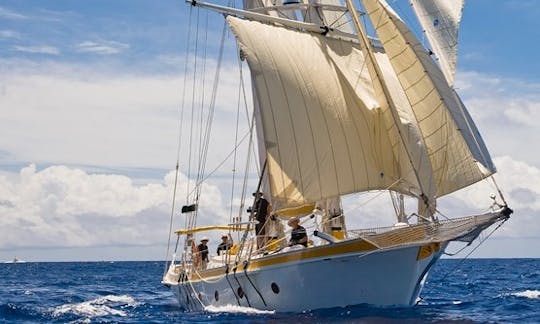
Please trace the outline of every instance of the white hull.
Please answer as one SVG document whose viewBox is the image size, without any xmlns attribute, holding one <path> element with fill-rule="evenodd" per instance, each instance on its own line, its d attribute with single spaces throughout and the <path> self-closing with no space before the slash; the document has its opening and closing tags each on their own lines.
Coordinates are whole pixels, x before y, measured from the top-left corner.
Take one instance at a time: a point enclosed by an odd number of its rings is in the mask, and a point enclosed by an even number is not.
<svg viewBox="0 0 540 324">
<path fill-rule="evenodd" d="M 182 308 L 189 310 L 199 310 L 206 306 L 242 305 L 259 309 L 292 312 L 322 308 L 341 307 L 360 304 L 411 306 L 415 304 L 428 272 L 438 259 L 446 246 L 444 243 L 440 250 L 424 258 L 418 259 L 420 246 L 416 245 L 368 252 L 361 252 L 311 258 L 265 266 L 255 270 L 248 270 L 247 275 L 242 271 L 227 276 L 223 275 L 177 284 L 169 284 Z M 244 296 L 239 298 L 239 287 L 243 290 Z M 288 252 L 291 256 L 298 252 Z"/>
</svg>

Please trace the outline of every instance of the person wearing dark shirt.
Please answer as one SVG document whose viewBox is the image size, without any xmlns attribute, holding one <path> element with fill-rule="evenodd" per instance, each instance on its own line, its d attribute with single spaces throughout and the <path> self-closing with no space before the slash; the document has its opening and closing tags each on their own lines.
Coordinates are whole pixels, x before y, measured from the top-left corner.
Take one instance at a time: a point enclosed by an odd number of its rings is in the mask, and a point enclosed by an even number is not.
<svg viewBox="0 0 540 324">
<path fill-rule="evenodd" d="M 292 229 L 291 234 L 291 238 L 289 241 L 289 246 L 300 244 L 304 245 L 304 247 L 307 247 L 308 243 L 308 238 L 307 233 L 304 227 L 302 227 L 299 223 L 299 219 L 297 218 L 291 218 L 293 219 L 289 220 L 288 224 Z"/>
<path fill-rule="evenodd" d="M 259 222 L 255 226 L 257 238 L 257 244 L 258 248 L 262 248 L 265 242 L 265 226 L 266 220 L 268 215 L 271 210 L 271 207 L 269 203 L 263 196 L 262 192 L 256 192 L 252 194 L 256 198 L 255 207 L 255 219 Z"/>
<path fill-rule="evenodd" d="M 222 242 L 218 245 L 217 250 L 217 255 L 221 255 L 222 250 L 224 252 L 225 252 L 229 250 L 232 246 L 232 244 L 229 240 L 228 235 L 223 234 L 221 238 L 222 240 Z"/>
<path fill-rule="evenodd" d="M 201 239 L 201 244 L 198 245 L 198 250 L 201 262 L 201 269 L 206 269 L 208 261 L 208 248 L 207 244 L 210 238 L 204 237 Z"/>
</svg>

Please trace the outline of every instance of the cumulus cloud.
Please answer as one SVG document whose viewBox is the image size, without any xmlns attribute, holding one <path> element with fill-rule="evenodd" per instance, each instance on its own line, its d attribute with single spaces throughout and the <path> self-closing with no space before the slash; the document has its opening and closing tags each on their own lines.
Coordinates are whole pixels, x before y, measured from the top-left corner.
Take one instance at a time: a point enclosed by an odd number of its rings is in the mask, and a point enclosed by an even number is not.
<svg viewBox="0 0 540 324">
<path fill-rule="evenodd" d="M 99 54 L 100 55 L 105 55 L 118 54 L 130 48 L 129 44 L 113 41 L 85 41 L 77 44 L 76 49 L 78 52 Z"/>
<path fill-rule="evenodd" d="M 523 80 L 486 75 L 475 72 L 460 72 L 457 83 L 458 91 L 462 96 L 488 147 L 494 156 L 503 156 L 507 155 L 518 161 L 524 161 L 536 167 L 540 167 L 540 154 L 531 154 L 530 143 L 536 143 L 540 141 L 540 132 L 537 131 L 540 126 L 540 84 Z"/>
<path fill-rule="evenodd" d="M 18 175 L 10 177 L 0 176 L 0 227 L 2 231 L 0 238 L 0 244 L 3 248 L 77 246 L 81 247 L 90 246 L 142 244 L 162 244 L 166 242 L 166 233 L 170 213 L 174 176 L 172 172 L 168 174 L 158 183 L 135 184 L 132 179 L 125 176 L 110 174 L 90 174 L 80 169 L 54 165 L 38 172 L 34 164 L 22 169 Z M 199 224 L 208 224 L 221 221 L 226 222 L 228 215 L 222 206 L 221 193 L 216 186 L 204 185 L 200 203 Z M 180 174 L 178 198 L 184 200 L 187 179 Z M 181 226 L 178 220 L 174 226 Z"/>
<path fill-rule="evenodd" d="M 16 51 L 29 53 L 40 54 L 59 55 L 61 51 L 57 48 L 52 46 L 45 45 L 41 46 L 19 46 L 17 45 L 12 48 Z"/>
<path fill-rule="evenodd" d="M 495 177 L 499 186 L 502 190 L 509 205 L 515 212 L 507 223 L 494 233 L 493 238 L 521 239 L 526 238 L 540 238 L 540 224 L 537 220 L 540 213 L 540 169 L 521 161 L 517 161 L 508 156 L 496 157 L 494 161 L 499 170 Z M 371 193 L 348 199 L 345 211 L 350 229 L 367 227 L 392 226 L 396 221 L 395 215 L 389 195 L 385 193 Z M 446 216 L 452 218 L 479 214 L 488 212 L 492 203 L 490 197 L 492 193 L 496 194 L 497 190 L 490 178 L 438 200 L 438 209 Z M 407 200 L 406 207 L 408 213 L 416 212 L 416 200 Z"/>
<path fill-rule="evenodd" d="M 0 106 L 7 109 L 0 109 L 0 118 L 3 122 L 0 131 L 0 149 L 17 161 L 33 161 L 37 163 L 171 169 L 176 161 L 176 150 L 178 138 L 178 114 L 181 104 L 182 77 L 163 75 L 126 75 L 86 70 L 71 70 L 70 66 L 62 65 L 58 67 L 37 71 L 30 67 L 0 74 Z M 234 66 L 225 66 L 217 100 L 225 104 L 216 106 L 216 120 L 221 121 L 213 126 L 214 137 L 210 144 L 208 169 L 212 169 L 225 158 L 234 147 L 234 122 L 236 115 L 229 111 L 236 111 L 238 76 Z M 190 147 L 188 134 L 192 102 L 196 107 L 196 120 L 200 120 L 201 102 L 199 93 L 193 102 L 190 91 L 185 102 L 183 148 Z M 207 64 L 208 80 L 213 76 L 212 63 Z M 243 123 L 240 136 L 247 132 L 247 124 Z M 188 80 L 188 89 L 192 81 Z"/>
<path fill-rule="evenodd" d="M 524 162 L 515 160 L 509 156 L 504 156 L 493 159 L 498 169 L 496 176 L 497 181 L 510 207 L 514 209 L 515 213 L 509 221 L 503 226 L 498 234 L 499 237 L 523 238 L 540 238 L 540 223 L 537 222 L 537 216 L 540 212 L 540 169 Z M 497 193 L 496 189 L 492 183 L 486 180 L 476 185 L 457 193 L 454 199 L 458 199 L 462 204 L 462 208 L 467 207 L 471 210 L 479 207 L 479 202 L 486 202 L 490 193 Z"/>
</svg>

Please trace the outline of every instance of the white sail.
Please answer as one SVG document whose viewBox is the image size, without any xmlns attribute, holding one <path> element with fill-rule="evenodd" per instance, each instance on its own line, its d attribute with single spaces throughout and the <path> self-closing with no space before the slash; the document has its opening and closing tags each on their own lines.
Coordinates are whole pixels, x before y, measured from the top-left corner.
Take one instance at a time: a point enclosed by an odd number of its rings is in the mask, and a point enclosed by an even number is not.
<svg viewBox="0 0 540 324">
<path fill-rule="evenodd" d="M 261 8 L 269 8 L 260 12 L 272 16 L 286 18 L 295 20 L 296 18 L 294 12 L 287 10 L 277 10 L 273 8 L 276 4 L 276 1 L 270 0 L 243 0 L 243 8 L 247 10 Z"/>
<path fill-rule="evenodd" d="M 457 58 L 458 36 L 459 26 L 462 14 L 464 0 L 411 0 L 412 7 L 428 39 L 433 51 L 438 58 L 441 69 L 449 84 L 453 87 Z"/>
<path fill-rule="evenodd" d="M 495 170 L 489 154 L 475 126 L 458 96 L 448 84 L 443 74 L 420 43 L 401 19 L 384 0 L 364 0 L 364 5 L 369 16 L 388 56 L 400 83 L 412 108 L 427 148 L 437 188 L 437 196 L 441 196 L 465 187 L 492 174 Z"/>
<path fill-rule="evenodd" d="M 325 24 L 331 28 L 347 33 L 352 33 L 353 29 L 351 25 L 347 16 L 342 12 L 337 11 L 333 10 L 328 10 L 322 9 L 322 15 L 324 16 Z M 343 4 L 341 0 L 320 0 L 318 1 L 320 4 L 327 5 L 342 6 Z"/>
<path fill-rule="evenodd" d="M 392 146 L 396 141 L 390 138 L 389 128 L 379 108 L 361 50 L 352 43 L 231 17 L 226 18 L 237 38 L 250 66 L 261 123 L 257 126 L 262 130 L 269 174 L 271 197 L 276 208 L 304 204 L 349 193 L 377 189 L 392 189 L 409 194 L 419 191 L 410 165 L 395 157 Z"/>
</svg>

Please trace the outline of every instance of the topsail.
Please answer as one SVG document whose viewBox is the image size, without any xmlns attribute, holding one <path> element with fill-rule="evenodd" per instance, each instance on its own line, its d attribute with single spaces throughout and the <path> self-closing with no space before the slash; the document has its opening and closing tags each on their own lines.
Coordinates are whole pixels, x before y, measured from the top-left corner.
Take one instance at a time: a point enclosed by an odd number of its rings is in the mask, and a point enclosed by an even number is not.
<svg viewBox="0 0 540 324">
<path fill-rule="evenodd" d="M 433 51 L 439 59 L 440 66 L 448 83 L 453 87 L 456 67 L 459 23 L 461 19 L 464 0 L 411 0 L 412 7 L 431 45 Z"/>
</svg>

